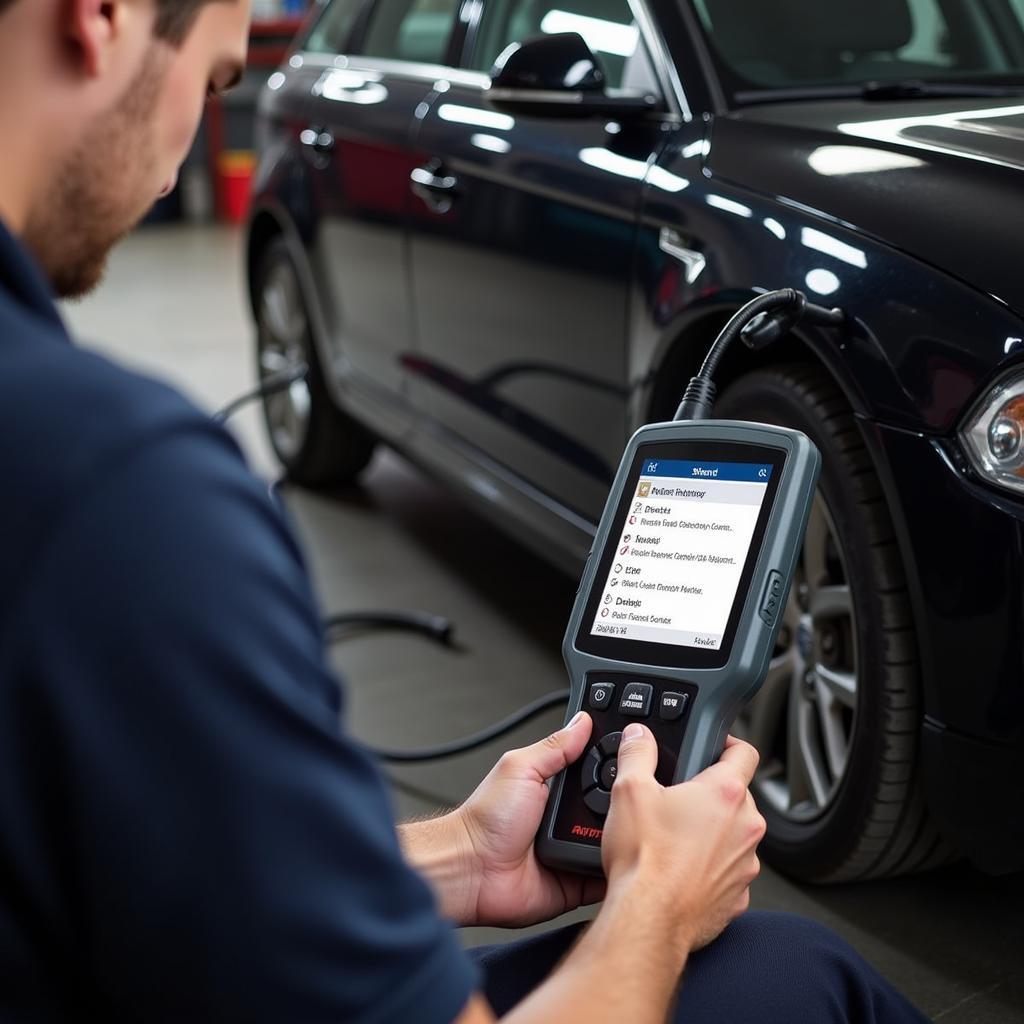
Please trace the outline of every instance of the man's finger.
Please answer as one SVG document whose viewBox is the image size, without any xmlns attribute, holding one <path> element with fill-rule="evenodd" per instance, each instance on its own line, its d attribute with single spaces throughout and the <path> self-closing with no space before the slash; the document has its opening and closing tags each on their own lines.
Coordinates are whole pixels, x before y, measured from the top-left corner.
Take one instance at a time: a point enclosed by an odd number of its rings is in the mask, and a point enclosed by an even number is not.
<svg viewBox="0 0 1024 1024">
<path fill-rule="evenodd" d="M 648 778 L 653 777 L 658 759 L 657 744 L 651 731 L 638 723 L 630 723 L 623 732 L 617 758 L 617 780 L 631 776 Z"/>
<path fill-rule="evenodd" d="M 759 762 L 759 755 L 756 749 L 747 742 L 733 738 L 732 742 L 728 742 L 719 760 L 720 764 L 729 764 L 739 770 L 748 785 L 752 781 Z"/>
<path fill-rule="evenodd" d="M 580 757 L 590 736 L 593 724 L 589 714 L 581 711 L 563 728 L 532 745 L 512 752 L 511 759 L 520 771 L 524 769 L 539 776 L 545 781 L 555 775 Z"/>
</svg>

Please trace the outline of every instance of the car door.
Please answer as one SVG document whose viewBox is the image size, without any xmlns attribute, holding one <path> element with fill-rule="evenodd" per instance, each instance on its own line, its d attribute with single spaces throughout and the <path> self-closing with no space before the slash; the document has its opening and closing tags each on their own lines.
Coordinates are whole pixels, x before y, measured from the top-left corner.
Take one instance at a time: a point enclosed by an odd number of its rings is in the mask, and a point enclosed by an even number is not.
<svg viewBox="0 0 1024 1024">
<path fill-rule="evenodd" d="M 488 0 L 467 46 L 466 72 L 441 83 L 421 126 L 416 145 L 424 160 L 416 170 L 411 218 L 411 264 L 419 346 L 411 365 L 431 415 L 453 441 L 592 523 L 598 519 L 627 431 L 627 300 L 641 186 L 668 124 L 679 119 L 679 108 L 664 91 L 629 0 Z M 609 85 L 658 93 L 665 113 L 614 120 L 605 117 L 513 115 L 489 103 L 487 72 L 507 46 L 537 34 L 578 31 L 602 61 Z M 473 2 L 462 18 L 471 22 L 480 9 Z"/>
<path fill-rule="evenodd" d="M 336 374 L 347 383 L 351 399 L 365 419 L 386 430 L 411 422 L 402 360 L 414 343 L 406 255 L 406 230 L 410 202 L 409 175 L 419 162 L 411 149 L 417 110 L 429 95 L 449 51 L 458 0 L 375 0 L 360 6 L 356 0 L 334 0 L 311 34 L 303 53 L 293 60 L 318 63 L 322 70 L 312 89 L 308 126 L 301 136 L 310 172 L 317 229 L 309 247 L 320 294 L 323 298 Z"/>
</svg>

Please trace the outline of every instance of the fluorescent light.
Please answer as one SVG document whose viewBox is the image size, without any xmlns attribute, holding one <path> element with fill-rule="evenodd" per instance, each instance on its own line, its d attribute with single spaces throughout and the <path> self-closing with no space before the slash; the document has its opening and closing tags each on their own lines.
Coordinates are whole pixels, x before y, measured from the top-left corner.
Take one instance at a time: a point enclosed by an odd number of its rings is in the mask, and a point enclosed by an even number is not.
<svg viewBox="0 0 1024 1024">
<path fill-rule="evenodd" d="M 747 218 L 752 218 L 753 212 L 748 206 L 727 198 L 715 194 L 711 194 L 706 197 L 707 204 L 711 206 L 733 214 Z"/>
<path fill-rule="evenodd" d="M 622 176 L 632 178 L 636 180 L 643 180 L 647 171 L 647 161 L 638 160 L 625 157 L 600 147 L 591 147 L 580 151 L 579 155 L 582 162 L 591 166 Z"/>
<path fill-rule="evenodd" d="M 646 180 L 651 186 L 673 193 L 681 191 L 689 186 L 689 181 L 656 166 L 650 167 L 647 161 L 628 158 L 600 147 L 590 147 L 579 152 L 580 160 L 589 165 L 614 174 L 640 181 Z"/>
<path fill-rule="evenodd" d="M 923 166 L 923 160 L 902 153 L 854 146 L 836 146 L 820 146 L 812 152 L 808 158 L 809 165 L 821 175 L 832 176 L 860 173 L 870 173 Z"/>
<path fill-rule="evenodd" d="M 508 153 L 511 149 L 511 145 L 507 139 L 501 138 L 491 135 L 476 133 L 470 137 L 471 144 L 481 149 L 497 153 Z"/>
<path fill-rule="evenodd" d="M 493 111 L 447 103 L 440 105 L 438 112 L 438 116 L 445 121 L 487 128 L 494 130 L 508 131 L 515 127 L 515 119 L 511 116 Z"/>
<path fill-rule="evenodd" d="M 837 129 L 844 134 L 916 148 L 1002 166 L 1020 166 L 1020 162 L 970 152 L 962 148 L 942 145 L 912 130 L 917 129 L 952 128 L 960 130 L 990 132 L 1012 132 L 1016 130 L 1014 120 L 1024 114 L 1024 105 L 1009 106 L 900 118 L 890 118 L 840 124 Z M 986 121 L 996 122 L 991 124 L 978 124 Z"/>
<path fill-rule="evenodd" d="M 861 250 L 845 243 L 823 232 L 809 228 L 803 228 L 801 232 L 801 240 L 803 245 L 836 258 L 860 269 L 866 268 L 867 264 L 866 254 Z"/>
<path fill-rule="evenodd" d="M 652 186 L 671 193 L 678 193 L 691 185 L 689 181 L 658 166 L 653 166 L 650 171 L 647 181 Z"/>
<path fill-rule="evenodd" d="M 774 235 L 781 240 L 785 240 L 787 236 L 785 229 L 780 222 L 770 217 L 763 220 L 763 225 Z"/>
<path fill-rule="evenodd" d="M 830 295 L 837 291 L 841 284 L 840 279 L 832 272 L 823 268 L 818 268 L 810 271 L 806 276 L 805 283 L 809 289 L 821 295 Z"/>
</svg>

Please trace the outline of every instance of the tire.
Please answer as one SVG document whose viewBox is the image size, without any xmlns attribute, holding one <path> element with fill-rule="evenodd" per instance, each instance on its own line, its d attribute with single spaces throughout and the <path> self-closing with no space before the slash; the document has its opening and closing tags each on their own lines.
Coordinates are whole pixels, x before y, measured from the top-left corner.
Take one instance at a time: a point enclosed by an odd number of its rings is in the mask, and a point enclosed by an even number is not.
<svg viewBox="0 0 1024 1024">
<path fill-rule="evenodd" d="M 366 429 L 337 407 L 329 393 L 311 331 L 309 318 L 297 271 L 284 238 L 277 237 L 267 246 L 259 263 L 256 278 L 257 361 L 261 380 L 291 365 L 305 362 L 309 369 L 305 380 L 294 383 L 287 391 L 263 399 L 263 412 L 270 442 L 290 481 L 313 488 L 348 483 L 355 479 L 371 460 L 376 442 Z"/>
<path fill-rule="evenodd" d="M 716 403 L 716 416 L 772 423 L 802 430 L 819 447 L 823 461 L 819 487 L 772 663 L 761 691 L 739 719 L 735 728 L 758 746 L 762 759 L 752 790 L 769 827 L 761 849 L 764 859 L 782 872 L 805 881 L 823 883 L 875 878 L 920 870 L 954 858 L 932 823 L 922 795 L 918 762 L 922 708 L 917 647 L 903 567 L 877 474 L 848 404 L 829 377 L 815 366 L 792 365 L 759 370 L 734 381 Z"/>
</svg>

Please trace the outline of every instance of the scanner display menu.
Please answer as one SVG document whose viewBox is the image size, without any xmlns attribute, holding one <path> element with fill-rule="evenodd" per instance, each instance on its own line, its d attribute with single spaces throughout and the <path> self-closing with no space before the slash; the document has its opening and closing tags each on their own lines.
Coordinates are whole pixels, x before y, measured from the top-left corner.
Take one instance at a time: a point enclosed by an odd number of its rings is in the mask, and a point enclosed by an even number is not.
<svg viewBox="0 0 1024 1024">
<path fill-rule="evenodd" d="M 591 632 L 595 635 L 716 650 L 720 648 L 773 468 L 771 464 L 712 461 L 645 460 L 618 539 Z"/>
</svg>

